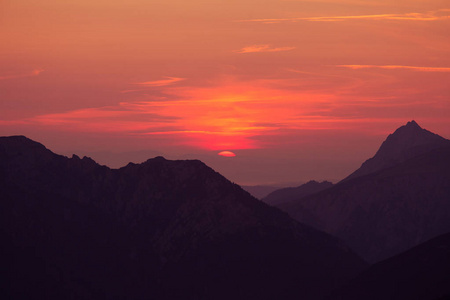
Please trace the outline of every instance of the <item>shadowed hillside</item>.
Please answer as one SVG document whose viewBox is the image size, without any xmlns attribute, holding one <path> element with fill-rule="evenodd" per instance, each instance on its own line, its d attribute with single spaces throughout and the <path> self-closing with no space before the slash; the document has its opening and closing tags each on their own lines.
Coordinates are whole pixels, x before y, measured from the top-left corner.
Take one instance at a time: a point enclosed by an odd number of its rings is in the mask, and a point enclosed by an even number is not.
<svg viewBox="0 0 450 300">
<path fill-rule="evenodd" d="M 355 300 L 364 299 L 370 300 L 387 299 L 393 299 L 442 300 L 450 298 L 450 233 L 447 233 L 424 243 L 396 256 L 376 264 L 364 272 L 344 287 L 333 293 L 329 299 Z"/>
<path fill-rule="evenodd" d="M 384 169 L 365 175 L 346 180 L 331 188 L 313 195 L 278 205 L 296 219 L 312 226 L 341 238 L 355 251 L 369 261 L 375 262 L 384 259 L 408 249 L 436 236 L 450 231 L 450 147 L 446 147 L 448 140 L 438 137 L 444 146 L 418 155 Z M 393 137 L 415 147 L 416 143 L 409 144 L 406 139 L 411 136 L 408 128 L 422 132 L 417 125 L 410 123 L 390 136 L 380 149 L 379 153 L 384 152 L 385 146 Z M 426 133 L 424 135 L 435 139 L 437 135 Z M 385 157 L 390 156 L 385 153 Z"/>
<path fill-rule="evenodd" d="M 285 214 L 259 201 L 199 161 L 169 161 L 159 156 L 140 164 L 130 164 L 120 169 L 114 170 L 99 165 L 89 158 L 68 158 L 54 154 L 43 146 L 24 137 L 0 138 L 0 162 L 1 234 L 7 244 L 2 257 L 8 273 L 7 293 L 14 299 L 46 298 L 77 299 L 175 299 L 261 299 L 288 298 L 316 299 L 365 267 L 365 263 L 335 238 L 294 221 Z"/>
</svg>

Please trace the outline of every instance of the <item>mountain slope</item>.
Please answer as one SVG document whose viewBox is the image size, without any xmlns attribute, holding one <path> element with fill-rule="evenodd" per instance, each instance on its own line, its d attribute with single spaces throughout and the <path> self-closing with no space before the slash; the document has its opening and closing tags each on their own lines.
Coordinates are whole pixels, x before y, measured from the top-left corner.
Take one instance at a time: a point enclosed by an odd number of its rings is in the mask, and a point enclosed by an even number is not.
<svg viewBox="0 0 450 300">
<path fill-rule="evenodd" d="M 261 199 L 265 197 L 272 192 L 278 189 L 280 189 L 280 187 L 273 186 L 269 185 L 265 185 L 247 186 L 241 185 L 241 186 L 244 190 L 248 192 L 253 196 L 258 199 Z"/>
<path fill-rule="evenodd" d="M 48 298 L 48 292 L 60 298 L 95 299 L 171 299 L 175 298 L 192 299 L 272 299 L 276 297 L 289 298 L 317 299 L 361 270 L 366 264 L 335 238 L 294 221 L 285 214 L 253 198 L 245 191 L 199 161 L 169 161 L 159 156 L 140 164 L 130 164 L 116 171 L 99 165 L 89 158 L 68 158 L 54 154 L 43 146 L 24 137 L 0 138 L 0 188 L 1 234 L 8 242 L 3 259 L 8 266 L 10 280 L 7 291 L 17 299 Z M 32 284 L 40 273 L 45 276 L 42 285 Z M 28 289 L 21 289 L 24 283 Z"/>
<path fill-rule="evenodd" d="M 364 299 L 372 300 L 385 299 L 407 299 L 428 300 L 447 299 L 450 297 L 450 233 L 447 233 L 419 245 L 403 253 L 374 265 L 365 271 L 347 285 L 333 293 L 329 299 L 355 300 Z"/>
<path fill-rule="evenodd" d="M 310 181 L 298 187 L 282 188 L 274 191 L 267 196 L 261 200 L 266 203 L 273 206 L 277 206 L 283 203 L 296 200 L 324 190 L 333 186 L 332 182 L 325 181 L 320 183 L 315 181 Z"/>
<path fill-rule="evenodd" d="M 450 231 L 450 148 L 442 148 L 422 155 L 390 168 L 338 184 L 329 189 L 314 195 L 279 206 L 285 211 L 298 220 L 341 238 L 354 250 L 367 260 L 372 262 L 381 260 L 403 251 L 437 235 Z"/>
<path fill-rule="evenodd" d="M 440 136 L 422 128 L 421 128 L 414 120 L 399 128 L 384 141 L 374 157 L 371 158 L 364 162 L 361 167 L 346 178 L 343 181 L 349 180 L 357 177 L 362 176 L 390 167 L 419 155 L 441 147 L 450 147 L 450 141 Z"/>
</svg>

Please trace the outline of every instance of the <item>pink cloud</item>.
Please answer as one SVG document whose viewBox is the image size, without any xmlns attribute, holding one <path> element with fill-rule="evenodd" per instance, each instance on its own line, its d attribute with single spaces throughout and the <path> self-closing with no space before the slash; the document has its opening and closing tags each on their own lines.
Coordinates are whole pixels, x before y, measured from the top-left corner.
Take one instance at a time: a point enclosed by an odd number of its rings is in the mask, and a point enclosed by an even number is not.
<svg viewBox="0 0 450 300">
<path fill-rule="evenodd" d="M 256 45 L 248 46 L 234 52 L 241 53 L 248 53 L 267 52 L 274 52 L 289 51 L 294 49 L 297 47 L 281 47 L 273 48 L 269 45 L 265 44 L 266 45 Z"/>
<path fill-rule="evenodd" d="M 185 78 L 169 77 L 163 77 L 167 79 L 165 79 L 153 81 L 143 82 L 137 83 L 135 84 L 147 86 L 158 87 L 170 85 L 174 84 L 174 83 L 186 80 Z"/>
<path fill-rule="evenodd" d="M 45 70 L 41 69 L 34 69 L 33 71 L 21 74 L 9 75 L 4 76 L 0 76 L 0 80 L 15 79 L 29 77 L 37 76 Z"/>
<path fill-rule="evenodd" d="M 450 9 L 439 9 L 441 10 L 432 11 L 424 13 L 416 13 L 390 14 L 381 14 L 359 15 L 335 16 L 307 17 L 285 18 L 275 18 L 259 19 L 243 20 L 240 22 L 257 22 L 269 24 L 272 23 L 291 22 L 304 21 L 327 22 L 341 21 L 352 20 L 393 20 L 416 21 L 431 21 L 446 20 L 450 19 Z"/>
<path fill-rule="evenodd" d="M 359 69 L 375 68 L 382 69 L 404 69 L 417 71 L 426 72 L 450 72 L 450 68 L 448 67 L 427 67 L 415 66 L 393 65 L 337 65 L 337 67 L 340 67 L 352 69 L 356 70 Z"/>
</svg>

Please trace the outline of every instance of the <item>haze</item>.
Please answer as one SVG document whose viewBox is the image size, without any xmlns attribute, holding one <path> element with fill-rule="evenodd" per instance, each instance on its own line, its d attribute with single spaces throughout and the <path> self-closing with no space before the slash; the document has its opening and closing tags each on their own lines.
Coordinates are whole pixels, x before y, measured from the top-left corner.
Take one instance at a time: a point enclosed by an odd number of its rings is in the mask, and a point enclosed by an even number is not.
<svg viewBox="0 0 450 300">
<path fill-rule="evenodd" d="M 336 181 L 348 175 L 376 151 L 386 135 L 413 118 L 423 127 L 446 138 L 450 137 L 450 7 L 449 1 L 425 0 L 374 1 L 216 0 L 205 1 L 83 0 L 71 1 L 51 0 L 7 0 L 0 3 L 0 136 L 23 135 L 40 142 L 59 154 L 88 155 L 100 163 L 115 167 L 161 155 L 169 159 L 200 159 L 231 180 L 241 184 L 279 183 L 315 179 Z M 217 154 L 228 150 L 237 155 L 231 158 Z"/>
</svg>

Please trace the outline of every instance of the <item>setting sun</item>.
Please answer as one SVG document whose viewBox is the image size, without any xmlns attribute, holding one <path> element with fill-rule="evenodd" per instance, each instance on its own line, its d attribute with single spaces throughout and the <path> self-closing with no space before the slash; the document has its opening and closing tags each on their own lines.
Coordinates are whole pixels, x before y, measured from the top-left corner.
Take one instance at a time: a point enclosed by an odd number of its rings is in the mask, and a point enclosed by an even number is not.
<svg viewBox="0 0 450 300">
<path fill-rule="evenodd" d="M 235 157 L 236 155 L 236 154 L 230 151 L 223 151 L 217 154 L 225 157 Z"/>
</svg>

